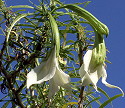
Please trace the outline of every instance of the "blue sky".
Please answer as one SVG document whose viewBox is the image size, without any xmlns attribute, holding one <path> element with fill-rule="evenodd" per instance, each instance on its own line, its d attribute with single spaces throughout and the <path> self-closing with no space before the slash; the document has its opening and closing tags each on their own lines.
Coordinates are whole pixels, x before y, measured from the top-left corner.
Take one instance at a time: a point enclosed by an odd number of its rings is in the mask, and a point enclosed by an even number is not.
<svg viewBox="0 0 125 108">
<path fill-rule="evenodd" d="M 122 88 L 125 93 L 125 68 L 124 70 L 125 64 L 125 27 L 125 8 L 124 3 L 125 5 L 125 0 L 121 0 L 117 1 L 113 0 L 89 0 L 92 2 L 84 9 L 86 9 L 94 15 L 101 21 L 108 26 L 110 32 L 108 38 L 106 38 L 106 45 L 109 51 L 111 52 L 107 54 L 107 56 L 108 60 L 112 62 L 112 64 L 107 64 L 107 72 L 108 76 L 107 81 L 112 84 L 116 85 Z M 114 95 L 122 93 L 117 89 L 112 89 L 104 86 L 100 81 L 98 84 L 98 86 L 104 89 L 110 96 L 114 96 Z M 125 106 L 125 97 L 120 97 L 113 101 L 113 108 L 124 108 Z M 73 2 L 83 2 L 86 0 L 73 0 Z M 66 0 L 65 4 L 66 3 L 71 3 L 71 1 L 70 0 Z M 109 106 L 105 108 L 108 108 L 112 106 Z M 60 0 L 63 1 L 65 0 Z"/>
<path fill-rule="evenodd" d="M 86 8 L 87 10 L 97 17 L 97 18 L 108 26 L 110 31 L 108 38 L 106 38 L 106 43 L 107 47 L 110 52 L 107 56 L 108 58 L 112 63 L 113 64 L 107 64 L 107 70 L 108 76 L 107 81 L 112 84 L 116 85 L 120 87 L 125 91 L 125 72 L 124 66 L 125 68 L 125 44 L 124 46 L 125 40 L 125 19 L 125 8 L 124 3 L 125 5 L 125 0 L 90 0 L 92 1 Z M 98 84 L 99 87 L 101 87 L 111 96 L 122 93 L 117 89 L 111 89 L 104 86 L 100 81 Z M 113 101 L 114 108 L 124 108 L 125 104 L 125 98 L 120 97 L 120 98 L 117 99 Z M 27 0 L 6 0 L 8 5 L 15 5 L 28 4 Z M 86 0 L 59 0 L 61 1 L 65 1 L 65 3 L 79 2 L 83 2 Z M 38 0 L 30 0 L 33 1 L 33 2 Z M 109 108 L 108 106 L 107 108 Z"/>
<path fill-rule="evenodd" d="M 107 47 L 110 52 L 107 56 L 108 58 L 112 63 L 113 64 L 108 64 L 107 70 L 108 76 L 107 81 L 115 85 L 117 85 L 123 89 L 124 92 L 125 90 L 125 83 L 124 85 L 125 79 L 125 74 L 124 70 L 125 64 L 125 44 L 124 46 L 125 40 L 125 34 L 124 30 L 125 20 L 125 5 L 124 7 L 125 1 L 123 0 L 116 1 L 112 0 L 94 0 L 85 8 L 95 15 L 98 19 L 104 23 L 109 27 L 110 33 L 107 39 L 106 38 L 106 43 Z M 117 99 L 113 101 L 114 108 L 124 108 L 125 104 L 125 98 L 120 97 L 120 98 Z M 119 90 L 115 89 L 112 89 L 105 87 L 100 83 L 99 82 L 99 86 L 104 88 L 109 94 L 111 96 L 120 93 Z"/>
</svg>

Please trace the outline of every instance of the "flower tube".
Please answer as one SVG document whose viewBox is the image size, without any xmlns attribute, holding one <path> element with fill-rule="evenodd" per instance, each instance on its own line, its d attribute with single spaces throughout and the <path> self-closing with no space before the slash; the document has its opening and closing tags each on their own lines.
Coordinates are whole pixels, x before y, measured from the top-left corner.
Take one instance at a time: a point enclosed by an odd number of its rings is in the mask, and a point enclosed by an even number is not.
<svg viewBox="0 0 125 108">
<path fill-rule="evenodd" d="M 63 87 L 69 89 L 70 87 L 69 82 L 70 84 L 70 78 L 68 74 L 64 73 L 60 67 L 59 68 L 58 58 L 56 56 L 56 46 L 46 61 L 44 61 L 38 66 L 31 70 L 27 75 L 27 87 L 28 89 L 31 85 L 36 84 L 40 84 L 44 82 L 45 81 L 49 81 L 50 90 L 49 93 L 49 99 L 52 96 L 57 92 L 59 87 Z"/>
</svg>

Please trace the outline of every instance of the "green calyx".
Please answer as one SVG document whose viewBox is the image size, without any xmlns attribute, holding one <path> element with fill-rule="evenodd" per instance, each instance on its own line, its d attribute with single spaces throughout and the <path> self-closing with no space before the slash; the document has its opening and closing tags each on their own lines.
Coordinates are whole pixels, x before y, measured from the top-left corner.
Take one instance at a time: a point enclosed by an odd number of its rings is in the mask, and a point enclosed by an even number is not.
<svg viewBox="0 0 125 108">
<path fill-rule="evenodd" d="M 52 15 L 49 13 L 49 18 L 51 26 L 52 32 L 52 34 L 53 44 L 56 45 L 56 57 L 60 56 L 59 55 L 60 49 L 60 39 L 58 27 L 56 22 Z"/>
<path fill-rule="evenodd" d="M 62 8 L 66 8 L 71 10 L 75 12 L 77 15 L 84 19 L 88 21 L 88 23 L 92 26 L 94 30 L 98 32 L 100 34 L 108 36 L 109 32 L 109 30 L 107 26 L 100 21 L 92 14 L 88 11 L 86 10 L 85 9 L 73 4 L 68 4 L 66 5 L 65 5 L 61 7 L 57 8 L 58 9 Z"/>
<path fill-rule="evenodd" d="M 105 61 L 106 53 L 106 49 L 104 40 L 102 35 L 96 34 L 94 47 L 92 52 L 92 56 L 91 63 L 92 63 L 94 68 L 95 68 L 99 65 L 104 63 Z"/>
</svg>

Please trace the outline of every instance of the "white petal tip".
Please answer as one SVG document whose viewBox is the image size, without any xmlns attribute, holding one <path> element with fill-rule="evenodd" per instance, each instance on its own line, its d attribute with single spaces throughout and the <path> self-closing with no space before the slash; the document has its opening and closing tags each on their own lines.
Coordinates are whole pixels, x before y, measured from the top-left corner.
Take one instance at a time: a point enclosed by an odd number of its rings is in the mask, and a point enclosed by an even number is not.
<svg viewBox="0 0 125 108">
<path fill-rule="evenodd" d="M 110 84 L 105 81 L 103 81 L 101 82 L 107 86 L 107 87 L 111 88 L 115 88 L 119 89 L 122 93 L 122 97 L 124 97 L 124 93 L 122 89 L 120 87 L 113 85 Z"/>
</svg>

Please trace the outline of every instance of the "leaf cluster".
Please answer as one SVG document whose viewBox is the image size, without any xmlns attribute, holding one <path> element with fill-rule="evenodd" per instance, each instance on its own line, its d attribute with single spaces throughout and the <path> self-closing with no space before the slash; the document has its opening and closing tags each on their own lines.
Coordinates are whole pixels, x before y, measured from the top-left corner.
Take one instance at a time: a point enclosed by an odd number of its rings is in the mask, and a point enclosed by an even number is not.
<svg viewBox="0 0 125 108">
<path fill-rule="evenodd" d="M 94 32 L 86 18 L 81 18 L 82 16 L 78 12 L 73 9 L 73 6 L 82 5 L 85 7 L 89 4 L 89 2 L 77 3 L 68 5 L 64 4 L 58 0 L 50 0 L 50 2 L 47 0 L 39 0 L 39 6 L 31 2 L 31 6 L 27 5 L 20 5 L 7 7 L 2 0 L 0 0 L 0 34 L 2 39 L 0 42 L 0 88 L 2 95 L 0 101 L 5 104 L 0 108 L 5 108 L 8 106 L 15 108 L 48 108 L 68 108 L 66 107 L 74 108 L 78 108 L 78 100 L 80 96 L 80 92 L 81 84 L 80 77 L 78 73 L 79 67 L 81 66 L 83 57 L 85 52 L 93 46 L 94 38 Z M 26 76 L 29 71 L 33 68 L 40 64 L 40 63 L 46 59 L 52 46 L 52 42 L 53 31 L 52 33 L 53 26 L 50 21 L 49 16 L 49 12 L 55 20 L 59 29 L 59 33 L 61 42 L 60 49 L 60 57 L 59 62 L 61 67 L 65 72 L 69 74 L 72 80 L 72 93 L 69 93 L 66 89 L 61 88 L 55 96 L 49 102 L 48 97 L 48 93 L 49 89 L 48 82 L 38 85 L 33 85 L 31 89 L 29 90 L 26 89 Z M 103 97 L 99 97 L 101 96 L 96 97 L 93 91 L 93 87 L 90 85 L 84 90 L 82 102 L 84 108 L 92 107 L 92 103 L 94 102 L 98 104 L 99 108 L 102 108 L 108 104 L 113 100 L 122 95 L 117 95 L 111 98 L 108 95 L 105 91 L 100 88 L 97 89 L 104 94 L 107 98 L 109 99 L 102 104 L 99 99 Z"/>
</svg>

